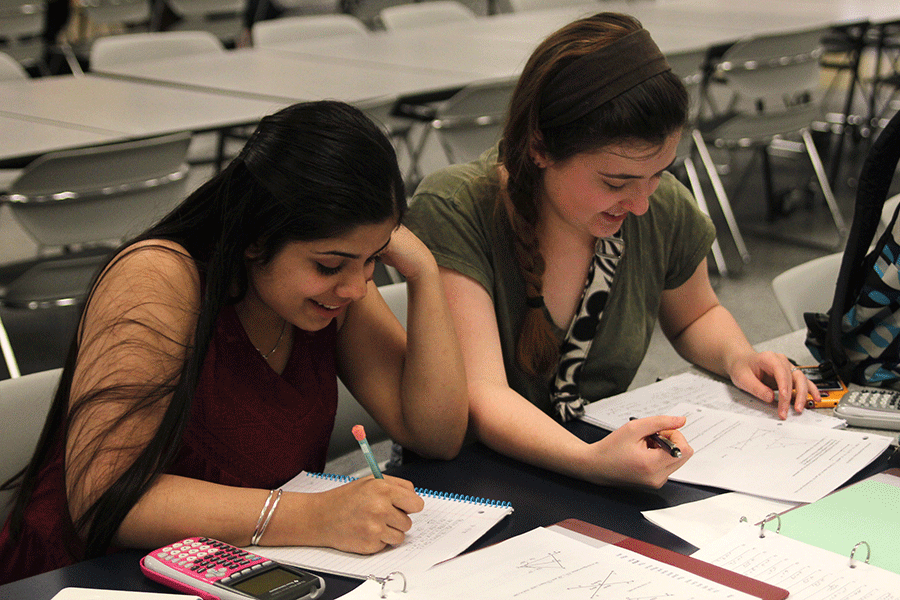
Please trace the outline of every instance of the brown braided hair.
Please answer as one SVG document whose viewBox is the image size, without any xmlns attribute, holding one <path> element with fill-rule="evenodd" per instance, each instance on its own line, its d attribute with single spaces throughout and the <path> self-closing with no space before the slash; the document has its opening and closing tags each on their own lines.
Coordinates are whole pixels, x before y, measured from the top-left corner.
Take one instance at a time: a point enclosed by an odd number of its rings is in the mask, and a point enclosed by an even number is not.
<svg viewBox="0 0 900 600">
<path fill-rule="evenodd" d="M 525 282 L 529 306 L 518 337 L 516 354 L 520 367 L 530 375 L 549 375 L 558 363 L 559 343 L 541 309 L 542 285 L 545 266 L 537 233 L 540 214 L 540 193 L 543 173 L 532 159 L 532 149 L 546 154 L 554 161 L 561 161 L 580 153 L 597 150 L 611 144 L 632 141 L 659 144 L 683 127 L 687 116 L 688 98 L 682 82 L 670 72 L 660 73 L 570 123 L 556 127 L 541 127 L 539 116 L 544 90 L 556 73 L 576 59 L 606 46 L 642 28 L 640 22 L 627 15 L 605 12 L 574 21 L 552 34 L 537 47 L 523 69 L 510 103 L 510 111 L 501 140 L 499 161 L 509 176 L 498 198 L 498 209 L 505 210 L 514 234 L 514 253 Z"/>
</svg>

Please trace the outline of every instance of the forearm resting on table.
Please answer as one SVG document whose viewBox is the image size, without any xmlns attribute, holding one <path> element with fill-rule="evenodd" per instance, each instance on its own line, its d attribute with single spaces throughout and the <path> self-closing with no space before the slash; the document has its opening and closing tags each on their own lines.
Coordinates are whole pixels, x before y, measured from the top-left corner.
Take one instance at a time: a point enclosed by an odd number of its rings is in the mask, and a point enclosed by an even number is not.
<svg viewBox="0 0 900 600">
<path fill-rule="evenodd" d="M 260 546 L 318 546 L 365 554 L 379 551 L 386 546 L 400 544 L 413 523 L 408 515 L 422 510 L 423 502 L 410 482 L 388 476 L 383 479 L 363 478 L 324 492 L 312 493 L 284 492 L 270 509 L 271 518 L 259 541 Z M 130 512 L 120 527 L 115 543 L 128 547 L 149 548 L 161 546 L 190 536 L 203 535 L 238 546 L 249 546 L 270 490 L 231 487 L 175 476 L 163 476 Z"/>
<path fill-rule="evenodd" d="M 203 535 L 238 546 L 248 545 L 270 490 L 233 487 L 172 475 L 162 475 L 132 509 L 123 521 L 117 533 L 115 543 L 124 547 L 147 548 L 159 547 L 186 537 Z M 266 530 L 265 542 L 269 543 L 278 536 L 273 517 L 273 521 Z M 288 501 L 286 494 L 279 503 L 278 511 L 285 511 Z"/>
<path fill-rule="evenodd" d="M 480 441 L 497 452 L 535 466 L 579 479 L 591 479 L 588 458 L 590 445 L 568 431 L 552 418 L 509 387 L 469 385 L 472 399 L 470 418 L 471 427 Z"/>
</svg>

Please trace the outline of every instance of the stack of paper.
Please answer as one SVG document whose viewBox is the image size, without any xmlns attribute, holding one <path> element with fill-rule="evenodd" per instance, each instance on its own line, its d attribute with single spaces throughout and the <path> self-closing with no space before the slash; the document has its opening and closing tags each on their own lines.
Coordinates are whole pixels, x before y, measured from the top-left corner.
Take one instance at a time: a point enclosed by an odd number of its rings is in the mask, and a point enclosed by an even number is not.
<svg viewBox="0 0 900 600">
<path fill-rule="evenodd" d="M 764 403 L 733 387 L 696 374 L 686 373 L 588 405 L 582 420 L 611 430 L 622 427 L 630 418 L 664 414 L 686 416 L 686 424 L 681 430 L 694 452 L 694 456 L 670 476 L 672 480 L 720 488 L 787 502 L 812 502 L 837 488 L 880 455 L 891 443 L 892 437 L 833 428 L 845 424 L 842 420 L 809 411 L 790 415 L 786 421 L 779 419 L 774 405 Z"/>
<path fill-rule="evenodd" d="M 780 422 L 776 404 L 763 402 L 734 386 L 693 373 L 683 373 L 646 386 L 594 402 L 588 405 L 582 420 L 608 430 L 616 430 L 633 416 L 639 418 L 658 415 L 671 414 L 676 404 L 687 403 L 748 416 L 761 417 Z M 834 428 L 846 427 L 846 422 L 840 419 L 812 411 L 797 414 L 792 411 L 788 419 L 792 422 Z"/>
<path fill-rule="evenodd" d="M 885 570 L 864 562 L 865 555 L 857 556 L 851 565 L 849 554 L 839 554 L 820 549 L 773 532 L 768 532 L 761 539 L 758 526 L 746 524 L 737 527 L 728 535 L 694 553 L 693 557 L 788 590 L 791 600 L 844 600 L 855 599 L 900 600 L 900 575 Z M 832 524 L 822 523 L 823 528 Z"/>
</svg>

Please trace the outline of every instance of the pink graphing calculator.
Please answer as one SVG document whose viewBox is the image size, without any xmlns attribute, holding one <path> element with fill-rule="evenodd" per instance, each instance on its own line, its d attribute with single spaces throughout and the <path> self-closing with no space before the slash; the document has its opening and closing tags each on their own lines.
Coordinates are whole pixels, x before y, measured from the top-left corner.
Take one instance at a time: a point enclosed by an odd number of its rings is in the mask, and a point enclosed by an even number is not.
<svg viewBox="0 0 900 600">
<path fill-rule="evenodd" d="M 288 565 L 281 564 L 234 546 L 207 537 L 191 537 L 155 550 L 141 559 L 141 569 L 147 577 L 178 591 L 201 596 L 205 600 L 311 600 L 319 597 L 324 591 L 325 584 L 322 578 Z"/>
</svg>

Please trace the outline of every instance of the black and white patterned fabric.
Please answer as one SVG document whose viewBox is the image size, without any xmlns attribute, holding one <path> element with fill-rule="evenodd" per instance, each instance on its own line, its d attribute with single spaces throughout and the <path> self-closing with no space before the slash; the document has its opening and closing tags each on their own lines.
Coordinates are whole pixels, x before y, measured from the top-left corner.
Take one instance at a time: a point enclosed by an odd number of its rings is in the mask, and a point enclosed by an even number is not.
<svg viewBox="0 0 900 600">
<path fill-rule="evenodd" d="M 588 353 L 606 304 L 617 265 L 624 252 L 624 242 L 621 238 L 621 231 L 610 237 L 598 239 L 595 248 L 595 253 L 589 269 L 580 305 L 571 323 L 565 339 L 560 350 L 560 358 L 557 373 L 551 385 L 551 404 L 558 419 L 563 422 L 579 417 L 584 413 L 585 400 L 578 394 L 577 381 L 584 361 Z"/>
</svg>

